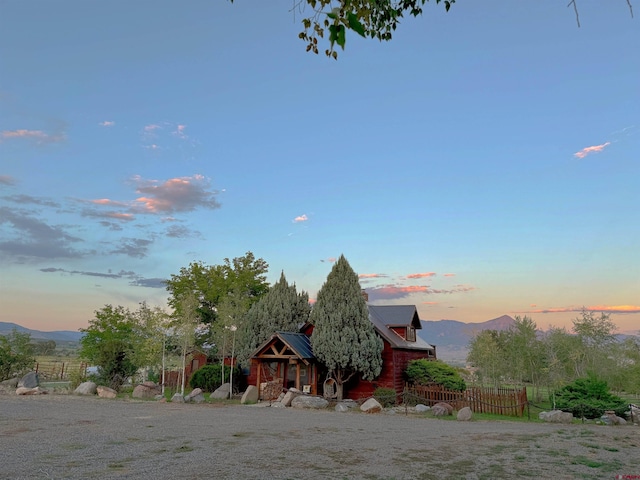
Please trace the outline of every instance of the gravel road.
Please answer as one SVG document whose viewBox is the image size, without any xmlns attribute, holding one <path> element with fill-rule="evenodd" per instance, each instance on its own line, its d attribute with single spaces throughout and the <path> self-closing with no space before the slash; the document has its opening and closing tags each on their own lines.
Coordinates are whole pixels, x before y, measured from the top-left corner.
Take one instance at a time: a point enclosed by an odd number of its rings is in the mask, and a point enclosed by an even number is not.
<svg viewBox="0 0 640 480">
<path fill-rule="evenodd" d="M 415 415 L 344 413 L 234 405 L 162 403 L 158 402 L 113 400 L 66 395 L 12 396 L 0 396 L 0 478 L 7 479 L 134 479 L 210 478 L 215 479 L 459 479 L 542 478 L 564 479 L 581 478 L 593 479 L 640 478 L 640 428 L 636 426 L 556 425 L 504 421 L 494 422 L 477 421 L 459 422 Z"/>
</svg>

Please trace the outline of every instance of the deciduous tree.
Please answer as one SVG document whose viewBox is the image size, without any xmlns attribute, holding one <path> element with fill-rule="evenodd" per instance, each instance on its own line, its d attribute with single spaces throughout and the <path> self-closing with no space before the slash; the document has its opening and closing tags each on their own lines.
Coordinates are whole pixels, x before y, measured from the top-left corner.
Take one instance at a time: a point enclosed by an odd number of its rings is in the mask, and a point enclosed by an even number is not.
<svg viewBox="0 0 640 480">
<path fill-rule="evenodd" d="M 0 381 L 22 374 L 33 368 L 35 361 L 33 346 L 31 342 L 30 334 L 26 333 L 21 333 L 14 329 L 7 335 L 0 335 Z"/>
<path fill-rule="evenodd" d="M 383 348 L 383 343 L 369 320 L 367 306 L 362 294 L 357 276 L 343 254 L 334 265 L 325 282 L 318 293 L 316 302 L 311 312 L 310 320 L 314 325 L 311 341 L 314 354 L 327 368 L 330 376 L 335 380 L 338 399 L 342 400 L 344 384 L 357 373 L 367 380 L 373 380 L 379 375 L 382 367 L 381 353 Z"/>
</svg>

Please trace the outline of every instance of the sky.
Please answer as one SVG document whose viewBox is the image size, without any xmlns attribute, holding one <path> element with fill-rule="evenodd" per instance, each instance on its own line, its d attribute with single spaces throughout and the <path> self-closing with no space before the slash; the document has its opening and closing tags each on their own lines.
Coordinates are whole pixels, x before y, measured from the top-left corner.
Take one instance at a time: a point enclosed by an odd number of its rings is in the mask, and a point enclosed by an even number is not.
<svg viewBox="0 0 640 480">
<path fill-rule="evenodd" d="M 505 315 L 529 315 L 541 328 L 570 326 L 582 309 L 608 312 L 621 331 L 640 330 L 640 56 L 640 18 L 633 19 L 625 0 L 578 2 L 580 27 L 573 10 L 560 1 L 508 2 L 494 0 L 455 3 L 449 11 L 431 1 L 420 18 L 405 18 L 388 43 L 349 34 L 337 60 L 305 52 L 305 43 L 297 38 L 305 12 L 292 9 L 292 1 L 167 1 L 6 0 L 0 3 L 0 320 L 43 331 L 82 329 L 104 304 L 137 308 L 139 302 L 166 307 L 164 280 L 196 260 L 212 266 L 250 251 L 269 264 L 269 282 L 276 282 L 281 272 L 314 299 L 339 255 L 344 254 L 374 304 L 415 304 L 422 319 L 481 322 Z"/>
</svg>

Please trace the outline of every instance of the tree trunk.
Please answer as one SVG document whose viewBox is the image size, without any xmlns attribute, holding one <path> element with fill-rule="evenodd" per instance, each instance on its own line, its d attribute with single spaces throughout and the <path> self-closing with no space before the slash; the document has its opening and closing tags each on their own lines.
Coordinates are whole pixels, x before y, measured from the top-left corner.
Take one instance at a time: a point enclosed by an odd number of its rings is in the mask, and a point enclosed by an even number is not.
<svg viewBox="0 0 640 480">
<path fill-rule="evenodd" d="M 337 401 L 342 401 L 343 399 L 343 383 L 339 381 L 337 381 L 336 384 L 336 389 Z"/>
</svg>

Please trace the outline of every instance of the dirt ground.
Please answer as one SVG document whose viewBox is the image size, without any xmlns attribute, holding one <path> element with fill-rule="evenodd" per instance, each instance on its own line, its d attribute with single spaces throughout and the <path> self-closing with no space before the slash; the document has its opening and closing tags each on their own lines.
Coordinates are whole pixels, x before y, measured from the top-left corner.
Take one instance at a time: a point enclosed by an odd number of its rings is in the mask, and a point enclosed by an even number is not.
<svg viewBox="0 0 640 480">
<path fill-rule="evenodd" d="M 186 404 L 101 399 L 65 395 L 19 396 L 3 395 L 0 399 L 0 479 L 75 479 L 98 478 L 164 479 L 175 478 L 250 479 L 498 479 L 506 478 L 593 479 L 640 478 L 640 426 L 562 425 L 507 421 L 481 421 L 461 422 L 431 418 L 421 415 L 344 413 L 236 405 Z"/>
</svg>

